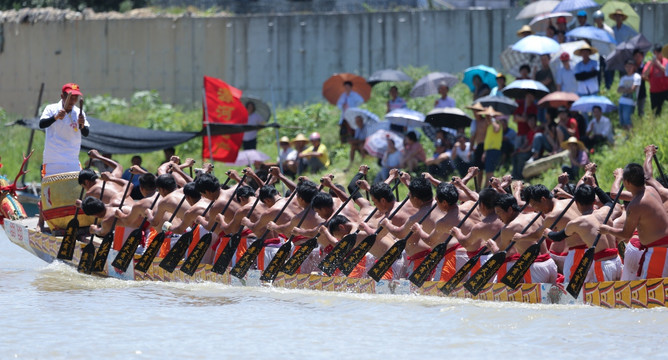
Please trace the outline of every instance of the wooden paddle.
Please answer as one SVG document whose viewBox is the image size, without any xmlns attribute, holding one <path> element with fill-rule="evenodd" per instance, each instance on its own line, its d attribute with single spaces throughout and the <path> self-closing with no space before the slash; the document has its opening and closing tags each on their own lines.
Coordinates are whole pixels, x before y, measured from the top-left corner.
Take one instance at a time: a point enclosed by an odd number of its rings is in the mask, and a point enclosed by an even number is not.
<svg viewBox="0 0 668 360">
<path fill-rule="evenodd" d="M 284 266 L 292 248 L 292 242 L 295 236 L 294 233 L 278 250 L 261 275 L 260 280 L 265 281 L 273 281 L 276 277 L 278 273 Z M 296 227 L 301 227 L 307 216 L 312 207 L 312 203 L 309 203 L 306 208 L 301 218 Z M 318 192 L 322 191 L 323 185 L 318 188 Z"/>
<path fill-rule="evenodd" d="M 162 246 L 165 239 L 166 233 L 163 229 L 158 235 L 156 235 L 136 264 L 134 269 L 141 272 L 146 273 L 153 262 L 154 259 Z M 178 211 L 186 199 L 186 195 L 184 195 L 177 205 L 168 221 L 170 224 L 174 219 Z"/>
<path fill-rule="evenodd" d="M 264 246 L 264 242 L 266 237 L 270 231 L 266 230 L 261 237 L 253 242 L 248 248 L 244 254 L 231 271 L 230 274 L 240 279 L 244 277 L 250 267 L 257 258 L 261 250 Z M 276 222 L 287 208 L 289 204 L 296 194 L 296 191 L 293 192 L 279 212 L 275 217 L 273 221 Z"/>
<path fill-rule="evenodd" d="M 542 236 L 537 243 L 530 246 L 520 257 L 501 280 L 501 282 L 514 289 L 538 256 L 540 252 L 541 245 L 546 238 L 545 236 Z M 558 223 L 575 201 L 575 198 L 572 198 L 550 227 L 551 228 L 557 225 Z"/>
<path fill-rule="evenodd" d="M 343 261 L 339 267 L 341 271 L 344 275 L 348 276 L 375 243 L 378 235 L 384 227 L 380 226 L 374 233 L 364 238 L 357 247 L 353 249 L 347 257 Z M 388 217 L 388 221 L 392 219 L 409 199 L 411 197 L 407 196 Z M 365 221 L 366 222 L 371 218 L 377 209 L 377 207 Z M 355 234 L 355 240 L 358 233 L 360 231 L 359 228 Z M 395 184 L 395 188 L 399 184 Z"/>
<path fill-rule="evenodd" d="M 431 273 L 438 263 L 445 255 L 447 251 L 447 246 L 454 236 L 450 234 L 444 242 L 436 245 L 414 272 L 410 275 L 409 280 L 414 284 L 419 287 L 424 283 L 431 274 Z M 479 204 L 479 200 L 477 200 L 471 208 L 457 225 L 458 228 L 461 228 L 472 213 Z"/>
<path fill-rule="evenodd" d="M 566 288 L 567 292 L 577 299 L 591 266 L 594 261 L 595 249 L 602 235 L 598 233 L 591 247 L 587 249 L 576 269 L 573 273 L 567 287 Z M 606 224 L 611 216 L 622 192 L 624 186 L 622 183 L 613 203 L 602 224 Z"/>
<path fill-rule="evenodd" d="M 65 260 L 72 260 L 74 252 L 74 248 L 79 228 L 79 223 L 77 218 L 79 211 L 79 207 L 76 207 L 73 219 L 69 221 L 67 225 L 65 234 L 61 243 L 57 256 L 58 259 Z M 85 190 L 86 189 L 82 186 L 80 193 L 79 200 L 80 202 L 82 200 Z M 90 168 L 92 162 L 90 160 L 86 168 L 86 170 Z"/>
<path fill-rule="evenodd" d="M 77 268 L 78 271 L 87 274 L 91 274 L 91 269 L 95 254 L 95 247 L 93 242 L 94 234 L 91 234 L 89 242 L 83 249 L 81 255 L 78 267 Z M 106 184 L 106 181 L 103 182 L 99 199 L 102 201 Z M 96 217 L 94 221 L 94 225 L 97 225 L 98 218 Z"/>
<path fill-rule="evenodd" d="M 306 241 L 294 254 L 286 263 L 283 270 L 286 274 L 291 275 L 295 273 L 298 268 L 299 268 L 309 255 L 318 245 L 317 240 L 321 234 L 319 233 L 312 238 Z M 338 215 L 359 191 L 359 186 L 342 204 L 337 210 L 326 222 L 323 226 L 328 226 L 332 219 Z"/>
<path fill-rule="evenodd" d="M 445 295 L 449 295 L 450 293 L 461 281 L 470 271 L 473 267 L 478 261 L 481 256 L 488 253 L 487 250 L 489 249 L 485 246 L 482 246 L 473 257 L 472 257 L 450 278 L 439 290 L 445 294 Z M 505 223 L 502 228 L 492 238 L 494 241 L 500 236 L 502 232 L 507 226 Z M 519 212 L 523 212 L 526 207 L 528 206 L 528 202 L 525 203 Z"/>
<path fill-rule="evenodd" d="M 660 175 L 664 182 L 667 181 L 668 181 L 668 179 L 666 179 L 662 168 L 656 155 L 655 153 L 653 156 L 653 158 L 654 160 L 658 170 L 659 170 Z M 658 149 L 658 145 L 656 148 Z"/>
<path fill-rule="evenodd" d="M 123 272 L 125 272 L 133 259 L 136 251 L 141 242 L 143 235 L 143 231 L 142 229 L 145 225 L 147 221 L 147 217 L 144 217 L 139 227 L 131 232 L 124 244 L 122 246 L 112 263 L 113 266 Z M 157 192 L 156 196 L 149 209 L 153 209 L 157 202 L 160 196 Z"/>
<path fill-rule="evenodd" d="M 507 247 L 502 251 L 496 253 L 484 264 L 480 268 L 463 286 L 473 295 L 477 295 L 496 273 L 504 263 L 507 253 L 514 245 L 516 241 L 511 241 Z M 519 234 L 524 234 L 542 214 L 540 211 L 523 229 Z"/>
<path fill-rule="evenodd" d="M 119 218 L 115 218 L 113 222 L 110 230 L 104 238 L 99 247 L 94 260 L 93 265 L 92 272 L 100 272 L 104 270 L 109 252 L 113 243 L 115 227 L 118 219 Z M 118 208 L 121 209 L 126 198 L 130 187 L 132 183 L 132 179 L 134 178 L 134 174 L 131 174 L 130 179 L 129 179 L 122 198 Z"/>
<path fill-rule="evenodd" d="M 380 281 L 385 274 L 396 260 L 400 257 L 406 245 L 408 239 L 413 235 L 413 231 L 410 231 L 405 237 L 394 243 L 390 249 L 371 267 L 367 274 L 376 281 Z M 420 225 L 430 215 L 433 210 L 437 207 L 438 203 L 436 201 L 418 222 Z"/>
</svg>

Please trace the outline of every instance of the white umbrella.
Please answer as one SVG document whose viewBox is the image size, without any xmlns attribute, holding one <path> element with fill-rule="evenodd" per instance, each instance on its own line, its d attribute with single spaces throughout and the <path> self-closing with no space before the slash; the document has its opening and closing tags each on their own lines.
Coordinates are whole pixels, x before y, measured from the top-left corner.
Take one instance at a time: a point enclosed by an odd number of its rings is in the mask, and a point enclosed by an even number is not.
<svg viewBox="0 0 668 360">
<path fill-rule="evenodd" d="M 425 123 L 425 115 L 417 111 L 403 108 L 393 110 L 385 115 L 385 120 L 393 124 L 402 126 L 407 127 L 422 127 Z"/>
<path fill-rule="evenodd" d="M 540 56 L 533 54 L 523 53 L 513 50 L 510 46 L 501 53 L 500 58 L 501 63 L 506 71 L 510 74 L 516 77 L 520 77 L 519 68 L 524 64 L 528 65 L 531 69 L 535 67 L 540 67 Z"/>
<path fill-rule="evenodd" d="M 364 123 L 373 122 L 379 122 L 380 120 L 378 116 L 370 111 L 365 109 L 359 108 L 349 108 L 344 112 L 344 117 L 347 121 L 351 128 L 356 129 L 357 125 L 355 119 L 358 116 L 362 116 Z"/>
<path fill-rule="evenodd" d="M 541 55 L 546 54 L 550 54 L 554 53 L 558 51 L 560 47 L 558 42 L 550 38 L 545 36 L 535 35 L 529 35 L 515 43 L 512 47 L 512 49 L 520 52 L 525 53 Z"/>
<path fill-rule="evenodd" d="M 384 154 L 387 149 L 387 139 L 390 138 L 394 141 L 395 147 L 399 150 L 403 148 L 403 136 L 395 132 L 381 129 L 373 133 L 366 138 L 364 148 L 369 154 L 373 156 L 378 158 L 382 158 Z"/>
<path fill-rule="evenodd" d="M 459 82 L 458 78 L 454 75 L 447 73 L 437 72 L 433 72 L 435 73 L 430 73 L 417 81 L 410 93 L 410 97 L 422 97 L 431 95 L 438 94 L 438 87 L 442 84 L 444 84 L 451 88 Z"/>
<path fill-rule="evenodd" d="M 245 106 L 249 102 L 253 102 L 255 108 L 255 112 L 259 114 L 265 122 L 269 121 L 271 114 L 270 106 L 259 98 L 254 96 L 249 96 L 243 95 L 240 100 Z"/>
<path fill-rule="evenodd" d="M 225 163 L 230 165 L 239 166 L 250 166 L 257 162 L 262 162 L 270 160 L 269 156 L 262 152 L 257 150 L 243 150 L 238 152 L 238 156 L 234 163 Z"/>
<path fill-rule="evenodd" d="M 556 13 L 547 13 L 536 16 L 531 20 L 529 24 L 532 29 L 537 32 L 545 32 L 552 18 L 564 17 L 568 20 L 574 16 L 568 12 L 558 12 Z"/>
<path fill-rule="evenodd" d="M 515 19 L 517 20 L 522 19 L 527 19 L 532 18 L 538 15 L 550 12 L 559 4 L 559 1 L 551 0 L 542 0 L 531 3 L 523 8 L 518 14 Z"/>
</svg>

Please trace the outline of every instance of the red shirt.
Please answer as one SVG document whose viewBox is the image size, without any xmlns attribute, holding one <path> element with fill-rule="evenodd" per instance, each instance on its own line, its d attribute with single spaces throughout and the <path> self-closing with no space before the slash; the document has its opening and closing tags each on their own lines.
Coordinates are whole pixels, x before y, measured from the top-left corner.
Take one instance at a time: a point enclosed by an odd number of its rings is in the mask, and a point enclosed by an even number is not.
<svg viewBox="0 0 668 360">
<path fill-rule="evenodd" d="M 538 110 L 535 103 L 530 104 L 525 110 L 525 99 L 516 99 L 518 106 L 514 113 L 515 116 L 522 116 L 526 119 L 527 115 L 537 115 Z M 529 127 L 525 121 L 523 122 L 517 122 L 518 126 L 517 134 L 521 136 L 527 135 L 529 131 Z"/>
<path fill-rule="evenodd" d="M 668 76 L 666 76 L 664 72 L 652 65 L 652 62 L 647 62 L 643 71 L 644 74 L 648 67 L 651 67 L 649 73 L 650 93 L 657 93 L 665 91 L 668 91 Z M 664 58 L 663 57 L 662 64 L 664 67 L 668 67 L 668 59 Z"/>
</svg>

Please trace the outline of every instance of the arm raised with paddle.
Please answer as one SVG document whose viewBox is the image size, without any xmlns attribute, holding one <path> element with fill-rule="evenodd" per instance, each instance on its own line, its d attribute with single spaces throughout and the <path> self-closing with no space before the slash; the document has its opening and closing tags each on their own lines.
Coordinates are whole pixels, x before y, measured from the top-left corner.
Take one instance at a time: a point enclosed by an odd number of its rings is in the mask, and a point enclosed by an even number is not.
<svg viewBox="0 0 668 360">
<path fill-rule="evenodd" d="M 83 248 L 80 258 L 79 264 L 77 270 L 82 273 L 89 274 L 91 273 L 92 266 L 95 255 L 95 247 L 93 242 L 95 234 L 91 233 L 88 244 Z M 106 184 L 106 182 L 103 182 L 101 191 L 100 196 L 100 202 L 103 197 Z M 96 226 L 97 224 L 98 218 L 96 217 L 93 225 Z"/>
</svg>

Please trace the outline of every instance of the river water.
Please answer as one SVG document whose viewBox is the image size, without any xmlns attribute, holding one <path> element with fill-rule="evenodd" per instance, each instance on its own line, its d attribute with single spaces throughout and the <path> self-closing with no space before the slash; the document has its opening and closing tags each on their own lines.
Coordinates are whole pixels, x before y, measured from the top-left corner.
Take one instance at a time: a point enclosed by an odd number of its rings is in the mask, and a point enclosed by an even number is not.
<svg viewBox="0 0 668 360">
<path fill-rule="evenodd" d="M 668 309 L 611 310 L 587 306 L 537 305 L 486 302 L 435 297 L 362 295 L 266 288 L 239 288 L 212 283 L 186 284 L 124 281 L 80 275 L 73 268 L 60 264 L 47 264 L 8 241 L 0 231 L 0 324 L 3 333 L 0 337 L 0 359 L 93 359 L 156 359 L 414 359 L 464 358 L 468 359 L 511 358 L 597 358 L 604 354 L 608 358 L 668 358 L 663 346 L 668 328 Z"/>
</svg>

